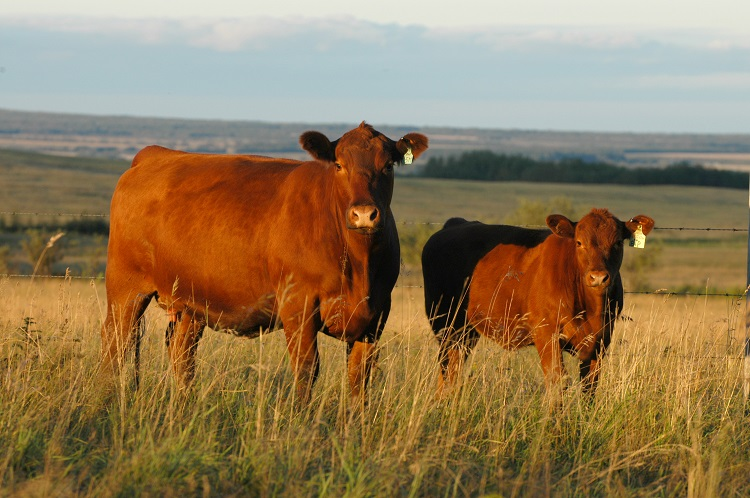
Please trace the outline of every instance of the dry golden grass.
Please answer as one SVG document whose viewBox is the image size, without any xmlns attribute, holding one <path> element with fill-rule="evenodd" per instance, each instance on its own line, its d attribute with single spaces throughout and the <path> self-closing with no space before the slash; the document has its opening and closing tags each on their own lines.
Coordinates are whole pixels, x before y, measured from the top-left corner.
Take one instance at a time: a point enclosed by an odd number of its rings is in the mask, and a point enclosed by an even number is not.
<svg viewBox="0 0 750 498">
<path fill-rule="evenodd" d="M 101 282 L 0 280 L 0 494 L 34 496 L 586 496 L 746 496 L 750 491 L 750 427 L 744 414 L 741 392 L 742 315 L 737 302 L 724 298 L 657 296 L 626 296 L 625 320 L 619 322 L 595 400 L 584 400 L 575 381 L 564 397 L 563 408 L 551 417 L 546 409 L 541 369 L 533 348 L 510 353 L 483 339 L 467 364 L 460 389 L 450 400 L 435 401 L 437 347 L 424 317 L 421 289 L 398 287 L 394 292 L 394 308 L 381 342 L 380 362 L 364 413 L 348 411 L 344 344 L 326 337 L 321 341 L 322 371 L 309 408 L 298 410 L 292 401 L 291 375 L 281 332 L 250 341 L 208 331 L 199 347 L 197 383 L 187 398 L 174 391 L 163 340 L 165 318 L 157 307 L 149 308 L 144 341 L 141 387 L 136 393 L 126 387 L 114 394 L 103 391 L 97 374 L 100 323 L 105 306 Z M 33 318 L 33 324 L 24 331 L 24 318 Z"/>
</svg>

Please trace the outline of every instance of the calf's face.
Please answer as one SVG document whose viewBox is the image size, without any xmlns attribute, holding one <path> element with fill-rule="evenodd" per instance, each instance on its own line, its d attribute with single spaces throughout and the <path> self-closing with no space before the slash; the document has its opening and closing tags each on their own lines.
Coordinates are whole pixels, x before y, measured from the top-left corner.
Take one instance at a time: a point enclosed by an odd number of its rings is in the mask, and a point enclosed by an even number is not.
<svg viewBox="0 0 750 498">
<path fill-rule="evenodd" d="M 592 291 L 605 293 L 614 281 L 621 267 L 625 242 L 639 227 L 645 236 L 653 229 L 654 221 L 647 216 L 639 215 L 626 222 L 620 221 L 605 209 L 594 209 L 576 223 L 561 215 L 554 214 L 547 217 L 547 225 L 556 236 L 572 239 L 575 249 L 575 258 L 576 270 L 582 283 Z"/>
</svg>

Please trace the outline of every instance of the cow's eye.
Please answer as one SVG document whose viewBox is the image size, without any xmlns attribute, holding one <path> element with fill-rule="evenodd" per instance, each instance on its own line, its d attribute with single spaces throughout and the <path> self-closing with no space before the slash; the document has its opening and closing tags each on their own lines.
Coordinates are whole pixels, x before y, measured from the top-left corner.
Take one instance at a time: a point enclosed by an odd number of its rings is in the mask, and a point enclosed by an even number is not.
<svg viewBox="0 0 750 498">
<path fill-rule="evenodd" d="M 582 248 L 583 244 L 581 240 L 577 240 L 576 242 L 576 246 L 580 248 L 581 246 Z"/>
<path fill-rule="evenodd" d="M 343 168 L 341 164 L 337 162 L 335 162 L 335 166 L 337 171 L 341 171 Z"/>
<path fill-rule="evenodd" d="M 384 166 L 383 171 L 388 174 L 389 174 L 393 171 L 394 167 L 393 163 L 388 163 Z"/>
</svg>

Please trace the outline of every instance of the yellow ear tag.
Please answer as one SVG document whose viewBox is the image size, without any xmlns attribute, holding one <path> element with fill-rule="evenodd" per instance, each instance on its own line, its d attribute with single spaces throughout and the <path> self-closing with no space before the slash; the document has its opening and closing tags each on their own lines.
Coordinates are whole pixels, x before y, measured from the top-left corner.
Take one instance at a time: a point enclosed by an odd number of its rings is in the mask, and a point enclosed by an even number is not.
<svg viewBox="0 0 750 498">
<path fill-rule="evenodd" d="M 642 225 L 638 225 L 637 229 L 632 235 L 629 242 L 630 247 L 633 247 L 641 249 L 645 247 L 646 236 L 642 231 Z"/>
<path fill-rule="evenodd" d="M 403 163 L 406 165 L 412 164 L 413 158 L 414 157 L 411 148 L 408 148 L 403 158 Z"/>
</svg>

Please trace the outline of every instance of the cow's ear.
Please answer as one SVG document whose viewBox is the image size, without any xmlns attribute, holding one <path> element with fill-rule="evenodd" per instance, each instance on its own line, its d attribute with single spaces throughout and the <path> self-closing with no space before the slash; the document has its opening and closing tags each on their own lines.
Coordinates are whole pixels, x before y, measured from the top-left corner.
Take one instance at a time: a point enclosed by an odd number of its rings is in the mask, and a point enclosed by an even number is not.
<svg viewBox="0 0 750 498">
<path fill-rule="evenodd" d="M 568 238 L 573 238 L 575 234 L 575 223 L 571 221 L 565 216 L 557 214 L 553 214 L 546 217 L 546 225 L 551 229 L 553 233 L 561 237 Z"/>
<path fill-rule="evenodd" d="M 332 142 L 324 135 L 322 133 L 315 131 L 307 131 L 301 135 L 299 140 L 301 147 L 309 153 L 315 159 L 323 161 L 335 162 L 335 148 L 338 141 Z"/>
<path fill-rule="evenodd" d="M 653 228 L 655 223 L 653 219 L 645 215 L 637 215 L 628 221 L 624 223 L 627 233 L 624 238 L 630 238 L 631 234 L 635 232 L 640 225 L 642 233 L 646 236 Z"/>
<path fill-rule="evenodd" d="M 396 144 L 396 147 L 400 155 L 401 162 L 408 164 L 414 159 L 420 156 L 428 147 L 429 140 L 426 136 L 419 133 L 409 133 L 400 138 Z"/>
</svg>

